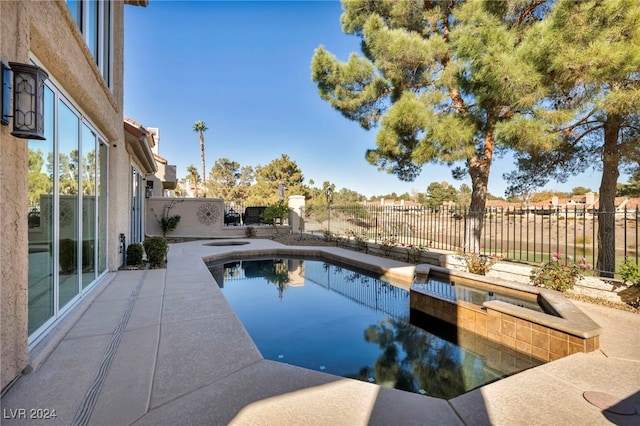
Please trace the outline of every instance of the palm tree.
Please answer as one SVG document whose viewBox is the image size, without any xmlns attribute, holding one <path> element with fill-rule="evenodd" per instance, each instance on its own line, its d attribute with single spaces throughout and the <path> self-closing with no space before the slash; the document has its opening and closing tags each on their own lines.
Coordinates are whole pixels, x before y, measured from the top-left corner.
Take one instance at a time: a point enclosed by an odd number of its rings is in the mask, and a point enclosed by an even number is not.
<svg viewBox="0 0 640 426">
<path fill-rule="evenodd" d="M 202 165 L 202 178 L 204 195 L 206 198 L 206 179 L 205 164 L 204 141 L 204 132 L 208 129 L 203 121 L 196 121 L 193 127 L 193 132 L 199 132 L 200 146 L 201 159 Z"/>
<path fill-rule="evenodd" d="M 191 165 L 186 168 L 187 172 L 187 178 L 193 181 L 195 190 L 195 197 L 198 197 L 198 183 L 200 179 L 200 177 L 196 168 L 192 165 Z"/>
</svg>

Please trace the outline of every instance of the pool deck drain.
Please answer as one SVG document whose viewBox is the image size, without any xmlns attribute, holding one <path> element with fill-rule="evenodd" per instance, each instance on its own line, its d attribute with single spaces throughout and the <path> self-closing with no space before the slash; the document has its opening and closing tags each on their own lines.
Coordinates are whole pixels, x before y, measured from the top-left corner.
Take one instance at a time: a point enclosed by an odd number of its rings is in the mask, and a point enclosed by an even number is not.
<svg viewBox="0 0 640 426">
<path fill-rule="evenodd" d="M 51 424 L 71 424 L 102 364 L 102 359 L 127 308 L 133 290 L 143 281 L 138 296 L 96 399 L 92 413 L 86 425 L 255 424 L 327 425 L 450 424 L 454 425 L 571 424 L 639 424 L 640 416 L 619 414 L 587 402 L 584 392 L 598 392 L 637 407 L 640 400 L 640 315 L 580 302 L 574 303 L 602 327 L 599 351 L 579 353 L 528 370 L 446 401 L 264 360 L 222 295 L 202 259 L 246 248 L 268 252 L 284 247 L 270 240 L 249 240 L 250 244 L 243 247 L 205 246 L 200 241 L 170 245 L 168 269 L 144 271 L 122 271 L 112 274 L 95 289 L 95 295 L 73 310 L 79 312 L 77 321 L 66 327 L 58 326 L 47 338 L 47 355 L 36 356 L 39 348 L 34 348 L 34 371 L 21 377 L 2 397 L 3 425 L 22 424 L 42 424 L 42 419 L 30 418 L 28 414 L 56 410 Z M 336 248 L 322 248 L 332 253 L 350 257 L 355 263 L 371 261 L 371 256 Z M 374 258 L 376 262 L 401 271 L 407 265 L 385 259 Z"/>
</svg>

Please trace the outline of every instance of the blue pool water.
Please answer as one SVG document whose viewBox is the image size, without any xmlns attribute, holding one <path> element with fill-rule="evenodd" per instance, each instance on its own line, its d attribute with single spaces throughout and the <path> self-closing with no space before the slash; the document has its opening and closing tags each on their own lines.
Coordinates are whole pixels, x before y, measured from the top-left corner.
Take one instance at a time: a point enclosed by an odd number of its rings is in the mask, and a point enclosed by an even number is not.
<svg viewBox="0 0 640 426">
<path fill-rule="evenodd" d="M 259 260 L 245 260 L 223 264 L 210 264 L 209 268 L 232 307 L 265 358 L 331 374 L 367 381 L 416 393 L 449 399 L 480 386 L 539 364 L 536 360 L 472 334 L 458 331 L 446 324 L 424 319 L 419 313 L 410 311 L 408 291 L 361 272 L 317 260 L 265 259 Z"/>
</svg>

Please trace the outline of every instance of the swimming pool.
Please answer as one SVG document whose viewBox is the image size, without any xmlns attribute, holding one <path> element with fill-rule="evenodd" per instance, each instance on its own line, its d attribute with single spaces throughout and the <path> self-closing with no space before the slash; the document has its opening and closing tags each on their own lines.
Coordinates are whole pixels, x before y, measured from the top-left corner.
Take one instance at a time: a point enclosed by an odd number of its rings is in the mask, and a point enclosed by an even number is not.
<svg viewBox="0 0 640 426">
<path fill-rule="evenodd" d="M 429 319 L 426 323 L 423 316 L 409 309 L 409 290 L 384 281 L 364 272 L 319 260 L 281 258 L 245 260 L 208 265 L 224 294 L 265 359 L 287 363 L 344 377 L 353 378 L 420 394 L 449 399 L 473 389 L 541 363 L 533 358 L 472 334 Z"/>
</svg>

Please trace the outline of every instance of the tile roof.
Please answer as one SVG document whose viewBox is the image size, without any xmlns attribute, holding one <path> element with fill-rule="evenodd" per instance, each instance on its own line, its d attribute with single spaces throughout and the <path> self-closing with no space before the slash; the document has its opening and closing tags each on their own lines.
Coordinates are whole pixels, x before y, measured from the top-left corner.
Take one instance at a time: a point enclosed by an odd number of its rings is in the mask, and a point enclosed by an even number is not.
<svg viewBox="0 0 640 426">
<path fill-rule="evenodd" d="M 148 0 L 124 0 L 124 3 L 128 5 L 136 6 L 140 6 L 145 7 L 148 5 Z"/>
</svg>

